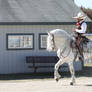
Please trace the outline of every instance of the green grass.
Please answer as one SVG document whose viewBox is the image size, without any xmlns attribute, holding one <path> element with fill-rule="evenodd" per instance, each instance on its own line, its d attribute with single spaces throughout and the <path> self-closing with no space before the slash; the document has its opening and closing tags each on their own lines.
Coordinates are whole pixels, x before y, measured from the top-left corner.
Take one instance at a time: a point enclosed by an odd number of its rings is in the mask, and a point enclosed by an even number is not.
<svg viewBox="0 0 92 92">
<path fill-rule="evenodd" d="M 77 75 L 87 77 L 92 77 L 92 64 L 85 64 L 83 70 L 76 74 Z"/>
<path fill-rule="evenodd" d="M 92 64 L 85 64 L 84 67 L 92 67 Z"/>
</svg>

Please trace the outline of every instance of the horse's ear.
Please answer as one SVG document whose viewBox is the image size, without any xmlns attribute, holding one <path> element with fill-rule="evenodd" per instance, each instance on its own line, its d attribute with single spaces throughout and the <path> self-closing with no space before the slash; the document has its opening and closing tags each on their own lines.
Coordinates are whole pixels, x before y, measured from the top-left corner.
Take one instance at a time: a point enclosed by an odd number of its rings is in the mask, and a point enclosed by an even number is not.
<svg viewBox="0 0 92 92">
<path fill-rule="evenodd" d="M 51 33 L 49 32 L 46 33 L 49 35 L 51 35 Z"/>
</svg>

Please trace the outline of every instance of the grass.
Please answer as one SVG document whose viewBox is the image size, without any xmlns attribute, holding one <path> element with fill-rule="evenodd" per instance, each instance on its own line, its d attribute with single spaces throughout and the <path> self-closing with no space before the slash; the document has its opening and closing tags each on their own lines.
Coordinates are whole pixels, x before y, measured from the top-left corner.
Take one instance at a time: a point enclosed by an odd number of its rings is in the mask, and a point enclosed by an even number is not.
<svg viewBox="0 0 92 92">
<path fill-rule="evenodd" d="M 30 79 L 44 79 L 53 78 L 53 73 L 28 73 L 26 74 L 1 74 L 0 76 L 0 80 L 17 80 Z"/>
<path fill-rule="evenodd" d="M 92 64 L 85 64 L 84 67 L 92 67 Z"/>
<path fill-rule="evenodd" d="M 85 64 L 83 70 L 81 72 L 77 73 L 79 76 L 90 77 L 92 77 L 92 64 Z"/>
</svg>

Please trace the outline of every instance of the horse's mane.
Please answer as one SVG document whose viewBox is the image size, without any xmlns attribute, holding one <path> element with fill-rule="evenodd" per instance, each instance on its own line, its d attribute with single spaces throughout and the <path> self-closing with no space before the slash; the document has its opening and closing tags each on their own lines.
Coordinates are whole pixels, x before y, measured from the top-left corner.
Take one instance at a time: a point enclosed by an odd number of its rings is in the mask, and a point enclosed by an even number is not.
<svg viewBox="0 0 92 92">
<path fill-rule="evenodd" d="M 62 49 L 66 48 L 67 50 L 66 49 L 67 53 L 70 48 L 70 42 L 72 38 L 71 37 L 67 32 L 61 29 L 55 29 L 51 31 L 50 30 L 50 34 L 53 34 L 54 38 L 54 40 L 55 47 L 58 49 L 56 50 L 61 49 Z M 54 43 L 51 41 L 53 41 L 53 40 L 49 39 L 49 38 L 48 36 L 47 43 L 47 48 L 50 52 L 51 48 L 49 48 L 54 46 L 50 43 Z"/>
<path fill-rule="evenodd" d="M 52 34 L 60 36 L 64 39 L 65 38 L 67 40 L 71 39 L 71 37 L 65 30 L 59 29 L 55 29 L 49 32 L 52 33 Z"/>
</svg>

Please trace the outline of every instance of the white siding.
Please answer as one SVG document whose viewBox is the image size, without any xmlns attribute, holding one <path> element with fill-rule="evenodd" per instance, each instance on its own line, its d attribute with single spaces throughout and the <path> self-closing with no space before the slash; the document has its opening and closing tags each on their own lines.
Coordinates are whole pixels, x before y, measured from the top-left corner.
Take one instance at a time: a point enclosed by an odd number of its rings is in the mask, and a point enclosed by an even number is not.
<svg viewBox="0 0 92 92">
<path fill-rule="evenodd" d="M 26 73 L 33 72 L 33 69 L 28 69 L 26 62 L 26 56 L 36 56 L 41 55 L 39 56 L 46 55 L 44 56 L 48 55 L 46 56 L 50 55 L 53 56 L 51 55 L 56 55 L 56 53 L 50 53 L 45 50 L 39 50 L 39 43 L 38 39 L 39 37 L 39 33 L 45 33 L 53 29 L 60 28 L 61 28 L 68 31 L 69 32 L 71 32 L 71 29 L 74 27 L 71 25 L 66 25 L 68 26 L 64 25 L 0 25 L 0 74 L 4 74 L 17 73 Z M 35 44 L 34 50 L 7 50 L 6 47 L 7 43 L 6 45 L 6 34 L 8 33 L 34 33 L 34 42 L 35 40 L 34 46 Z M 78 69 L 81 69 L 81 62 L 79 67 L 78 65 Z"/>
</svg>

